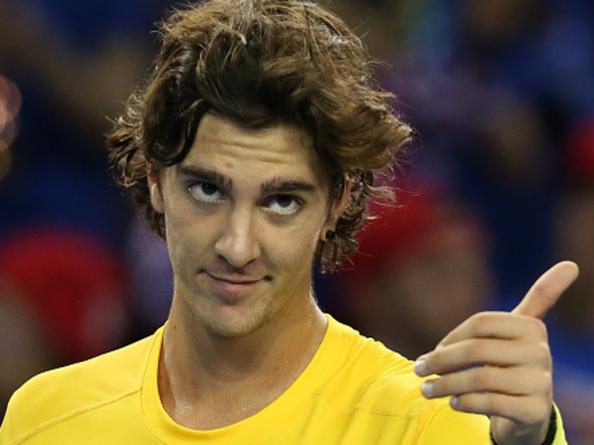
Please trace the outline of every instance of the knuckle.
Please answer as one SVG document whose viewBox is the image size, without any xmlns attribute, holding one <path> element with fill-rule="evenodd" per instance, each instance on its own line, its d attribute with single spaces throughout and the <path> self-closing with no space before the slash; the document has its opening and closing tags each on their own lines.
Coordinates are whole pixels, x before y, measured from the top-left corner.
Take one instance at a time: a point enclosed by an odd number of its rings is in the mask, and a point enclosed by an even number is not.
<svg viewBox="0 0 594 445">
<path fill-rule="evenodd" d="M 541 381 L 542 389 L 544 389 L 547 393 L 552 392 L 552 387 L 553 383 L 552 374 L 551 372 L 546 371 L 542 373 L 541 377 Z"/>
<path fill-rule="evenodd" d="M 484 313 L 476 313 L 469 317 L 467 321 L 469 328 L 473 331 L 477 329 L 477 327 L 481 325 L 481 320 L 484 316 Z"/>
<path fill-rule="evenodd" d="M 545 341 L 548 337 L 548 334 L 546 325 L 541 319 L 535 318 L 531 318 L 532 328 L 538 335 L 539 337 L 545 339 Z"/>
<path fill-rule="evenodd" d="M 546 395 L 547 398 L 552 392 L 552 376 L 550 372 L 546 371 L 540 372 L 531 372 L 524 375 L 522 387 L 523 389 L 523 394 L 527 395 L 538 396 Z"/>
<path fill-rule="evenodd" d="M 483 353 L 484 348 L 480 341 L 476 340 L 472 339 L 474 340 L 468 340 L 465 346 L 465 351 L 464 351 L 467 357 L 478 358 L 480 358 L 482 353 Z"/>
<path fill-rule="evenodd" d="M 492 373 L 489 368 L 484 367 L 478 369 L 473 376 L 473 382 L 476 387 L 482 388 L 486 388 L 491 384 L 492 380 Z"/>
<path fill-rule="evenodd" d="M 480 334 L 485 334 L 490 332 L 495 317 L 495 313 L 491 312 L 480 312 L 473 315 L 469 320 L 472 330 Z"/>
<path fill-rule="evenodd" d="M 485 395 L 484 406 L 485 411 L 489 414 L 497 414 L 499 411 L 500 406 L 499 399 L 490 395 Z"/>
<path fill-rule="evenodd" d="M 487 312 L 480 312 L 478 313 L 473 315 L 471 318 L 474 324 L 481 325 L 487 322 L 491 319 L 492 315 L 491 313 Z"/>
<path fill-rule="evenodd" d="M 537 361 L 547 366 L 551 363 L 551 352 L 548 343 L 543 341 L 536 344 L 534 348 L 534 351 Z"/>
</svg>

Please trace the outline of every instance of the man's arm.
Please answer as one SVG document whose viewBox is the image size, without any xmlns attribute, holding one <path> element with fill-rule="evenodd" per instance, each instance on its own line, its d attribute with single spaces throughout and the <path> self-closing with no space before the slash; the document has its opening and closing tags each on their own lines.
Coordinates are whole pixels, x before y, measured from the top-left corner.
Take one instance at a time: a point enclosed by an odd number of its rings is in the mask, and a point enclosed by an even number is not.
<svg viewBox="0 0 594 445">
<path fill-rule="evenodd" d="M 548 343 L 546 327 L 541 319 L 578 275 L 578 266 L 571 262 L 563 262 L 554 266 L 539 278 L 520 303 L 511 313 L 499 312 L 484 312 L 472 316 L 448 334 L 433 351 L 419 358 L 414 369 L 420 377 L 438 373 L 440 377 L 428 380 L 421 388 L 427 398 L 452 396 L 450 403 L 455 410 L 486 415 L 491 418 L 491 434 L 498 445 L 542 445 L 547 437 L 553 407 L 552 360 Z M 565 443 L 561 427 L 554 441 L 555 445 Z"/>
</svg>

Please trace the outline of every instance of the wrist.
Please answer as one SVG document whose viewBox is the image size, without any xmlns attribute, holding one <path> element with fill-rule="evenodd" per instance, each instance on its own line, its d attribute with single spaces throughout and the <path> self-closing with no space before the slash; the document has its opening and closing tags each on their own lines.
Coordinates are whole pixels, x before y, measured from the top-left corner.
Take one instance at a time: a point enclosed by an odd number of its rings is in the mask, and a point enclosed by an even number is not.
<svg viewBox="0 0 594 445">
<path fill-rule="evenodd" d="M 557 416 L 556 411 L 553 406 L 551 412 L 548 425 L 547 432 L 543 441 L 540 445 L 552 445 L 554 441 L 556 435 L 557 429 Z M 494 438 L 491 430 L 490 436 L 493 445 L 499 445 Z"/>
</svg>

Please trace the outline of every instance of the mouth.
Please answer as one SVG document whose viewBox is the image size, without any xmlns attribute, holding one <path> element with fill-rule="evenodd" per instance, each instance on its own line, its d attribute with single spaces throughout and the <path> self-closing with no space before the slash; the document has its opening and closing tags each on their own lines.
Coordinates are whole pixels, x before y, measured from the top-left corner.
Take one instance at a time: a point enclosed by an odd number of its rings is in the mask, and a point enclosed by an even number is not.
<svg viewBox="0 0 594 445">
<path fill-rule="evenodd" d="M 235 277 L 212 274 L 206 271 L 205 274 L 208 278 L 215 293 L 221 298 L 229 303 L 235 303 L 244 296 L 248 294 L 260 284 L 265 281 L 267 277 L 258 278 L 254 277 Z"/>
<path fill-rule="evenodd" d="M 261 278 L 238 278 L 219 276 L 208 273 L 206 274 L 215 280 L 233 285 L 247 285 L 254 284 L 266 278 L 265 277 Z"/>
</svg>

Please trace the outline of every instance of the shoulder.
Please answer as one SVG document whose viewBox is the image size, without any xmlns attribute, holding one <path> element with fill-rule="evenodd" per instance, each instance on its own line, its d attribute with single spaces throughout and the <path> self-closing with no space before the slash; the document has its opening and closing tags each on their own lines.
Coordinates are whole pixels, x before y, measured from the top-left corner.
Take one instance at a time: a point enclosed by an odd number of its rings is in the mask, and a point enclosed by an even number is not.
<svg viewBox="0 0 594 445">
<path fill-rule="evenodd" d="M 414 363 L 398 353 L 387 348 L 380 342 L 366 338 L 359 352 L 352 357 L 356 363 L 351 364 L 356 368 L 361 368 L 357 372 L 367 376 L 358 405 L 362 409 L 384 415 L 393 415 L 399 417 L 413 417 L 428 408 L 427 400 L 421 395 L 420 388 L 423 380 L 414 373 L 413 367 Z"/>
<path fill-rule="evenodd" d="M 385 415 L 391 414 L 408 416 L 415 413 L 425 400 L 421 395 L 420 388 L 423 380 L 416 375 L 413 370 L 413 362 L 400 354 L 389 349 L 380 342 L 365 336 L 348 326 L 332 320 L 334 330 L 340 333 L 340 343 L 347 346 L 342 348 L 344 357 L 337 373 L 328 384 L 328 394 L 335 396 L 343 403 L 354 406 L 358 409 Z M 349 387 L 348 391 L 340 390 Z"/>
<path fill-rule="evenodd" d="M 116 401 L 121 398 L 139 391 L 149 350 L 155 336 L 153 335 L 125 347 L 82 362 L 45 372 L 34 377 L 28 381 L 15 392 L 9 402 L 5 421 L 10 428 L 12 436 L 18 437 L 40 429 L 69 417 Z"/>
<path fill-rule="evenodd" d="M 425 379 L 417 376 L 413 369 L 414 362 L 391 350 L 378 341 L 364 336 L 346 325 L 341 326 L 345 341 L 351 343 L 346 360 L 331 384 L 335 390 L 329 391 L 335 403 L 353 411 L 361 411 L 375 416 L 390 417 L 412 422 L 420 441 L 424 436 L 433 438 L 442 434 L 451 435 L 450 427 L 457 424 L 469 437 L 478 438 L 477 444 L 490 443 L 488 433 L 488 421 L 486 417 L 457 412 L 451 409 L 448 398 L 428 400 L 421 395 L 420 387 Z"/>
</svg>

